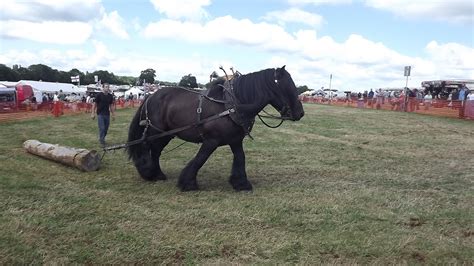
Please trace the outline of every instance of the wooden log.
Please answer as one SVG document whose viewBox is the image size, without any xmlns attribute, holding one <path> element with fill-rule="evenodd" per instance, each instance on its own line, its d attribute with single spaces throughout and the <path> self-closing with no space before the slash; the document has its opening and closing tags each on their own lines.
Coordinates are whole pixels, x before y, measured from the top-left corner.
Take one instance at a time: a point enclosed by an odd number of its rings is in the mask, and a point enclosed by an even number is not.
<svg viewBox="0 0 474 266">
<path fill-rule="evenodd" d="M 94 171 L 99 169 L 100 165 L 100 157 L 97 151 L 93 150 L 81 149 L 63 146 L 56 144 L 43 143 L 37 140 L 28 140 L 23 143 L 24 148 L 30 153 L 45 158 L 70 166 L 77 168 L 84 171 Z"/>
</svg>

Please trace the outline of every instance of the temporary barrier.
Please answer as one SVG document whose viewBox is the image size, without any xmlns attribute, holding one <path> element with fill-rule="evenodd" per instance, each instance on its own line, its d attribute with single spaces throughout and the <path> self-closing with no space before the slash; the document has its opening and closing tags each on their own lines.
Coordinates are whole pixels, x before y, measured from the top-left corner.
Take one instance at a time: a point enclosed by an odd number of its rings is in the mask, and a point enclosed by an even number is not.
<svg viewBox="0 0 474 266">
<path fill-rule="evenodd" d="M 63 115 L 86 113 L 92 112 L 92 104 L 80 102 L 68 103 L 60 101 L 56 105 L 52 102 L 37 104 L 22 105 L 20 109 L 14 109 L 0 110 L 0 122 L 19 120 L 26 119 L 32 117 L 57 117 Z M 427 101 L 425 100 L 409 99 L 406 105 L 406 111 L 431 115 L 474 120 L 474 100 L 460 101 L 455 101 L 435 99 Z M 311 103 L 358 108 L 364 108 L 397 111 L 405 111 L 405 103 L 397 98 L 385 98 L 382 100 L 370 99 L 345 99 L 329 100 L 322 97 L 306 96 L 300 96 L 300 100 L 305 103 Z M 132 101 L 119 101 L 114 107 L 115 109 L 134 108 L 140 106 L 140 100 L 134 100 Z"/>
<path fill-rule="evenodd" d="M 21 120 L 36 117 L 58 117 L 63 115 L 67 115 L 84 113 L 88 113 L 92 112 L 92 108 L 93 104 L 80 102 L 75 102 L 71 103 L 67 102 L 59 101 L 57 102 L 46 102 L 38 104 L 34 103 L 23 104 L 21 108 L 15 109 L 4 109 L 0 110 L 0 123 L 10 121 Z M 114 109 L 132 108 L 137 107 L 141 104 L 139 100 L 134 100 L 133 102 L 130 100 L 128 104 L 123 104 L 120 102 L 114 105 Z"/>
<path fill-rule="evenodd" d="M 425 100 L 419 100 L 415 98 L 409 98 L 405 104 L 404 99 L 384 97 L 380 99 L 372 98 L 374 99 L 345 99 L 329 100 L 319 96 L 300 96 L 300 100 L 305 103 L 314 103 L 338 106 L 354 107 L 359 108 L 376 109 L 396 111 L 402 111 L 420 113 L 430 115 L 449 117 L 467 119 L 474 119 L 474 100 L 461 101 L 457 100 L 443 100 L 439 99 Z"/>
</svg>

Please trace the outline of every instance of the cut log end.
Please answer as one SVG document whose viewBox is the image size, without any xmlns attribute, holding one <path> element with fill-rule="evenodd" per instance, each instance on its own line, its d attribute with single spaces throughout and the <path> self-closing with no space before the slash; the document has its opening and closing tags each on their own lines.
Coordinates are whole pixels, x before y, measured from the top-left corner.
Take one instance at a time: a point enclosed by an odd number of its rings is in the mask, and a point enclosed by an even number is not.
<svg viewBox="0 0 474 266">
<path fill-rule="evenodd" d="M 93 150 L 79 149 L 70 147 L 62 146 L 55 144 L 43 143 L 39 141 L 35 140 L 28 140 L 23 143 L 24 147 L 28 152 L 43 158 L 58 162 L 62 164 L 74 167 L 83 171 L 97 171 L 100 167 L 100 157 L 97 151 Z"/>
</svg>

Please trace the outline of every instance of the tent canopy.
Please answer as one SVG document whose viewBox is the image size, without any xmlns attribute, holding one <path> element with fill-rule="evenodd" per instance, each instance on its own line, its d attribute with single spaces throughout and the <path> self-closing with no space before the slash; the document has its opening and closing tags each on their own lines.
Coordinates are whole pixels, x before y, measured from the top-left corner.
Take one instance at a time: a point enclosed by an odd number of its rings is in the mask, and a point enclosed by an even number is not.
<svg viewBox="0 0 474 266">
<path fill-rule="evenodd" d="M 66 94 L 70 94 L 73 93 L 79 94 L 79 93 L 83 94 L 87 91 L 84 88 L 78 87 L 72 84 L 67 83 L 47 82 L 39 81 L 23 80 L 19 80 L 21 81 L 17 82 L 25 85 L 29 85 L 36 90 L 37 90 L 43 93 L 52 93 L 61 91 Z"/>
<path fill-rule="evenodd" d="M 140 94 L 144 94 L 144 91 L 136 87 L 132 87 L 132 88 L 124 92 L 125 97 L 128 97 L 131 92 L 133 96 L 134 94 L 134 97 L 138 98 L 139 93 Z"/>
</svg>

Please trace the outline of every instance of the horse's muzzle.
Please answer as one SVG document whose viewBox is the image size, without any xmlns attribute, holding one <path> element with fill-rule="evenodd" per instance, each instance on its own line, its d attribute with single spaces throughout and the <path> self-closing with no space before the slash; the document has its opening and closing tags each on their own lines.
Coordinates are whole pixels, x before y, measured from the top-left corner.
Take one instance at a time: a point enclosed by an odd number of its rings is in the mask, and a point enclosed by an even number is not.
<svg viewBox="0 0 474 266">
<path fill-rule="evenodd" d="M 299 121 L 304 115 L 304 111 L 301 105 L 301 108 L 296 108 L 300 110 L 298 110 L 292 111 L 290 107 L 289 106 L 285 106 L 280 113 L 283 119 L 288 120 L 295 121 Z"/>
<path fill-rule="evenodd" d="M 293 119 L 291 120 L 295 121 L 299 121 L 304 115 L 304 111 L 302 110 L 298 115 L 294 116 L 292 116 Z"/>
</svg>

